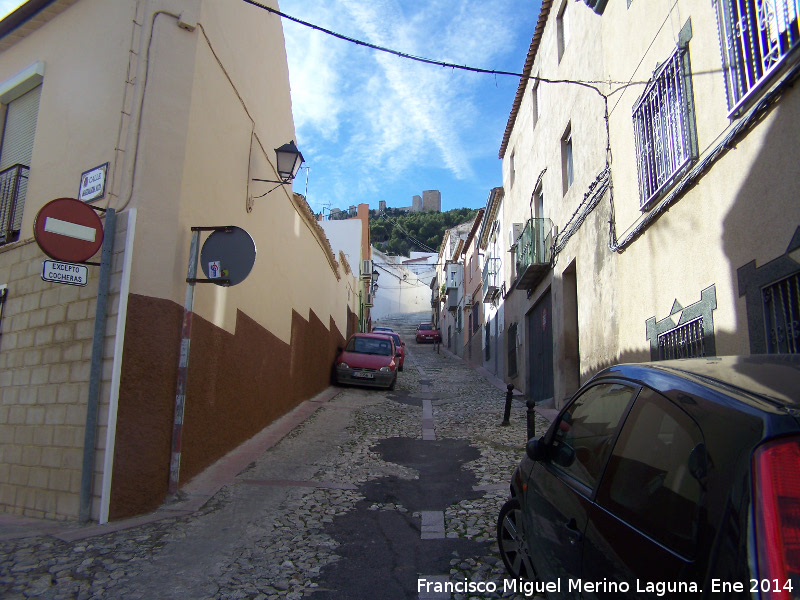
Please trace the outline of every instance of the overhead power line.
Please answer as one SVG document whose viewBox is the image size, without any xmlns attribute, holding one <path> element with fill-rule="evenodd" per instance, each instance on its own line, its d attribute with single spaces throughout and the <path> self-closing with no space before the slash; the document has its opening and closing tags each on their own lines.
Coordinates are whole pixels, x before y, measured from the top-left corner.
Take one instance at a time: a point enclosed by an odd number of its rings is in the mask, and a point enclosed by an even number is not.
<svg viewBox="0 0 800 600">
<path fill-rule="evenodd" d="M 522 79 L 533 80 L 546 83 L 560 83 L 577 85 L 591 89 L 603 96 L 607 96 L 596 85 L 622 85 L 621 89 L 628 86 L 642 84 L 647 82 L 592 81 L 561 79 L 556 80 L 527 75 L 517 72 L 472 67 L 435 59 L 418 56 L 381 46 L 341 34 L 284 13 L 278 10 L 260 3 L 253 0 L 242 0 L 245 2 L 283 18 L 344 41 L 406 59 L 423 63 L 452 69 L 484 74 L 510 76 Z"/>
<path fill-rule="evenodd" d="M 379 216 L 383 219 L 391 223 L 393 227 L 397 227 L 411 242 L 415 244 L 421 249 L 428 252 L 433 253 L 438 253 L 438 251 L 431 248 L 413 236 L 404 228 L 393 218 L 381 213 Z"/>
</svg>

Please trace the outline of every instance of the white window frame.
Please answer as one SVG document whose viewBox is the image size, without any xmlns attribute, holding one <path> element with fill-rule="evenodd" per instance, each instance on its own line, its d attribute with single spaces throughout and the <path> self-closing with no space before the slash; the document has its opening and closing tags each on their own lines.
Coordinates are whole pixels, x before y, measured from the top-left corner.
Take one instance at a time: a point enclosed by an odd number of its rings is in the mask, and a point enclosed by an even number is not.
<svg viewBox="0 0 800 600">
<path fill-rule="evenodd" d="M 765 84 L 788 62 L 800 58 L 800 8 L 800 0 L 714 0 L 716 8 L 729 112 L 731 118 L 738 116 L 763 89 Z"/>
<path fill-rule="evenodd" d="M 641 209 L 645 209 L 664 192 L 695 159 L 697 154 L 690 67 L 688 47 L 679 46 L 666 62 L 657 69 L 647 87 L 633 108 L 633 119 Z"/>
<path fill-rule="evenodd" d="M 535 129 L 540 117 L 540 97 L 539 93 L 540 89 L 538 79 L 535 79 L 532 89 L 532 116 L 533 124 L 532 129 Z"/>
</svg>

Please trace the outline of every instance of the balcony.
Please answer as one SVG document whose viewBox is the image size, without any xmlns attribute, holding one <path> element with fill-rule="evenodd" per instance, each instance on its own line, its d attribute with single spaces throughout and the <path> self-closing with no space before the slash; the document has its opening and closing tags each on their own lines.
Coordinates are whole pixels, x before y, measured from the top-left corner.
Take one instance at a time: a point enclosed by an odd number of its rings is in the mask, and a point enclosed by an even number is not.
<svg viewBox="0 0 800 600">
<path fill-rule="evenodd" d="M 453 291 L 453 292 L 449 293 L 447 297 L 447 309 L 452 312 L 457 311 L 459 304 L 459 298 L 457 292 Z"/>
<path fill-rule="evenodd" d="M 22 218 L 22 214 L 27 187 L 29 167 L 18 164 L 0 172 L 0 244 L 12 242 L 18 238 Z"/>
<path fill-rule="evenodd" d="M 483 275 L 482 279 L 483 283 L 482 290 L 484 303 L 491 302 L 499 295 L 501 283 L 501 275 L 500 271 L 502 266 L 500 258 L 493 257 L 487 259 L 483 269 Z"/>
<path fill-rule="evenodd" d="M 463 280 L 463 265 L 459 263 L 449 263 L 446 268 L 446 289 L 449 294 L 451 290 L 456 290 L 461 289 Z"/>
<path fill-rule="evenodd" d="M 550 219 L 544 218 L 529 219 L 517 242 L 516 253 L 516 270 L 517 276 L 516 287 L 520 289 L 534 289 L 544 278 L 551 269 L 552 242 L 556 231 Z"/>
</svg>

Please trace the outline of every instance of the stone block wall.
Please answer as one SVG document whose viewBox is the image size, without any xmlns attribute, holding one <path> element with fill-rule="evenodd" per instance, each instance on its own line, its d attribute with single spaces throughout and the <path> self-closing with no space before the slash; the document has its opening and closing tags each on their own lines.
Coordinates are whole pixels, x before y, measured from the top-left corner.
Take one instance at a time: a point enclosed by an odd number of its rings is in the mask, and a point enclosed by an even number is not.
<svg viewBox="0 0 800 600">
<path fill-rule="evenodd" d="M 7 291 L 0 315 L 0 512 L 41 518 L 72 519 L 78 516 L 86 414 L 98 283 L 99 267 L 89 265 L 89 284 L 83 287 L 48 282 L 41 279 L 42 263 L 47 258 L 32 238 L 0 247 L 0 285 L 7 284 Z M 92 516 L 98 516 L 109 402 L 109 396 L 127 221 L 124 212 L 117 219 L 103 354 L 104 358 L 98 426 Z M 99 254 L 92 260 L 99 263 Z"/>
</svg>

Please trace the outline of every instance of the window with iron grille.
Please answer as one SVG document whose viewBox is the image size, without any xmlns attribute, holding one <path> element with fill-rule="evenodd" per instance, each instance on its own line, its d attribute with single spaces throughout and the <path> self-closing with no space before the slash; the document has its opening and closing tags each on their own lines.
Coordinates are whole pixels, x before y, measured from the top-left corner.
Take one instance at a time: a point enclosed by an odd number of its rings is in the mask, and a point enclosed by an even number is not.
<svg viewBox="0 0 800 600">
<path fill-rule="evenodd" d="M 658 350 L 659 360 L 700 357 L 705 356 L 703 318 L 700 317 L 663 333 L 658 336 Z"/>
<path fill-rule="evenodd" d="M 767 340 L 767 353 L 788 354 L 800 353 L 800 272 L 762 289 Z"/>
<path fill-rule="evenodd" d="M 657 71 L 634 108 L 633 115 L 640 197 L 640 207 L 644 208 L 664 191 L 690 163 L 696 157 L 693 104 L 688 47 L 679 47 L 673 54 Z"/>
<path fill-rule="evenodd" d="M 800 10 L 800 0 L 716 0 L 723 69 L 726 80 L 729 108 L 735 116 L 751 93 L 772 75 L 785 61 L 787 56 L 800 45 L 800 30 L 798 26 L 798 14 Z"/>
<path fill-rule="evenodd" d="M 18 239 L 21 226 L 28 183 L 28 179 L 38 114 L 41 86 L 39 85 L 8 102 L 6 106 L 5 121 L 0 144 L 0 244 L 12 242 Z"/>
</svg>

